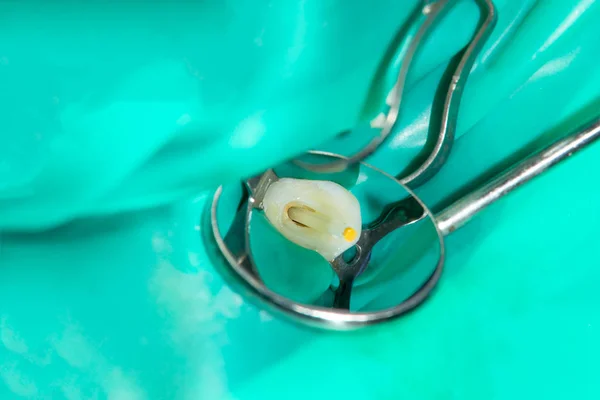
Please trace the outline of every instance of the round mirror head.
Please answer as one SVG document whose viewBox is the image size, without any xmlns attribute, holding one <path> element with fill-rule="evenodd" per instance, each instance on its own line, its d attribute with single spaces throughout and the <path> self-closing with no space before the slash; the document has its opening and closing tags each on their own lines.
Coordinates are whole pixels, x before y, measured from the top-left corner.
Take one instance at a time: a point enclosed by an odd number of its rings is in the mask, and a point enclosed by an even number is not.
<svg viewBox="0 0 600 400">
<path fill-rule="evenodd" d="M 431 213 L 413 193 L 392 177 L 364 163 L 359 163 L 339 172 L 319 172 L 304 168 L 294 160 L 276 167 L 244 182 L 219 188 L 206 214 L 204 232 L 217 268 L 232 286 L 260 306 L 281 313 L 295 321 L 315 326 L 337 329 L 349 329 L 393 319 L 415 308 L 429 296 L 440 276 L 444 260 L 444 244 Z M 342 156 L 320 152 L 312 152 L 302 157 L 306 163 L 317 164 L 340 160 Z"/>
</svg>

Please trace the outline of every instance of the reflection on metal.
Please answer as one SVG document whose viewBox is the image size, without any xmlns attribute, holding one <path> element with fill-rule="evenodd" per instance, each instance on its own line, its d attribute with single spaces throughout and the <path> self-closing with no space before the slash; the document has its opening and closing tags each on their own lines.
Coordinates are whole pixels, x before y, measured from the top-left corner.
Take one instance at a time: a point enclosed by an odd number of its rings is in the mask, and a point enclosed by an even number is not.
<svg viewBox="0 0 600 400">
<path fill-rule="evenodd" d="M 421 7 L 421 12 L 414 16 L 400 45 L 400 54 L 401 64 L 397 79 L 394 86 L 388 96 L 389 110 L 385 116 L 378 124 L 381 128 L 379 135 L 371 140 L 366 146 L 355 154 L 344 159 L 322 164 L 312 164 L 299 160 L 295 160 L 296 164 L 311 171 L 320 172 L 329 172 L 340 171 L 363 160 L 377 150 L 390 135 L 397 121 L 407 76 L 412 62 L 422 42 L 449 10 L 451 1 L 447 0 L 441 0 L 436 2 L 424 1 Z M 438 172 L 445 162 L 450 152 L 454 139 L 458 110 L 464 87 L 474 61 L 491 33 L 497 19 L 496 10 L 491 0 L 475 0 L 479 6 L 483 17 L 483 21 L 474 37 L 465 50 L 459 63 L 453 74 L 451 82 L 446 97 L 441 117 L 440 131 L 437 137 L 436 142 L 431 152 L 421 165 L 407 175 L 398 178 L 402 183 L 411 187 L 417 187 L 425 182 Z"/>
<path fill-rule="evenodd" d="M 431 274 L 415 293 L 395 307 L 373 312 L 351 312 L 349 308 L 354 280 L 365 270 L 371 258 L 373 247 L 387 235 L 396 230 L 427 218 L 431 221 L 433 216 L 423 203 L 415 197 L 413 193 L 406 189 L 408 195 L 384 208 L 379 217 L 364 227 L 356 247 L 356 254 L 351 261 L 345 261 L 343 254 L 330 262 L 330 266 L 339 278 L 340 284 L 334 291 L 330 304 L 320 306 L 301 304 L 279 295 L 265 285 L 257 271 L 251 252 L 250 225 L 253 213 L 261 210 L 260 201 L 269 185 L 279 179 L 271 169 L 267 172 L 246 182 L 249 193 L 239 206 L 234 220 L 224 237 L 220 231 L 217 218 L 219 201 L 222 191 L 220 187 L 215 194 L 211 208 L 205 216 L 205 223 L 211 227 L 204 231 L 213 233 L 206 238 L 208 243 L 214 244 L 211 253 L 218 269 L 230 284 L 248 298 L 257 301 L 259 306 L 266 306 L 271 311 L 309 325 L 334 329 L 349 329 L 394 318 L 413 309 L 424 301 L 432 291 L 441 275 L 444 255 L 442 237 L 431 222 L 431 229 L 435 230 L 440 249 L 437 264 L 433 266 Z M 363 165 L 376 174 L 382 174 L 394 185 L 405 190 L 393 177 L 371 167 Z M 327 158 L 342 158 L 340 156 L 322 152 L 312 152 Z"/>
<path fill-rule="evenodd" d="M 442 113 L 440 130 L 435 144 L 431 152 L 422 164 L 408 175 L 397 177 L 403 184 L 415 188 L 425 183 L 437 173 L 445 163 L 450 153 L 454 140 L 460 103 L 466 82 L 476 58 L 490 35 L 497 20 L 495 8 L 491 0 L 476 0 L 485 18 L 474 38 L 469 44 L 452 76 L 451 82 L 447 93 Z"/>
<path fill-rule="evenodd" d="M 438 172 L 448 157 L 453 143 L 459 106 L 464 87 L 475 59 L 495 24 L 497 16 L 492 0 L 475 0 L 480 7 L 482 21 L 473 39 L 465 49 L 453 74 L 445 99 L 439 132 L 432 150 L 421 165 L 406 175 L 395 178 L 362 162 L 364 158 L 373 153 L 389 136 L 396 122 L 409 68 L 420 45 L 435 24 L 449 10 L 450 0 L 424 0 L 400 46 L 401 66 L 396 82 L 388 98 L 389 112 L 380 122 L 381 133 L 364 148 L 354 155 L 347 157 L 324 152 L 309 152 L 305 157 L 314 156 L 324 162 L 308 162 L 308 158 L 293 160 L 292 164 L 308 174 L 304 179 L 329 180 L 334 174 L 354 187 L 369 179 L 369 174 L 384 178 L 403 193 L 380 210 L 377 218 L 362 227 L 361 235 L 353 249 L 354 253 L 349 260 L 347 251 L 328 263 L 340 282 L 332 283 L 315 303 L 305 304 L 282 295 L 264 282 L 252 254 L 250 229 L 253 216 L 262 212 L 262 202 L 268 187 L 279 179 L 280 169 L 269 170 L 243 183 L 243 193 L 232 222 L 226 229 L 219 225 L 218 210 L 223 188 L 216 190 L 210 209 L 205 213 L 203 222 L 208 229 L 202 230 L 209 254 L 218 270 L 231 286 L 259 306 L 297 322 L 315 327 L 333 329 L 352 329 L 395 319 L 418 307 L 429 297 L 441 276 L 445 258 L 444 237 L 458 229 L 486 207 L 593 142 L 600 137 L 600 118 L 595 119 L 584 127 L 532 155 L 435 215 L 408 189 L 421 185 Z M 395 302 L 383 301 L 375 304 L 384 305 L 374 310 L 354 303 L 357 291 L 373 287 L 379 296 L 382 287 L 398 274 L 395 263 L 402 264 L 399 281 L 404 281 L 403 271 L 415 272 L 423 259 L 433 264 L 418 272 L 422 278 L 416 283 L 410 283 L 410 290 L 394 298 Z M 394 268 L 382 272 L 372 268 L 376 257 L 375 246 L 392 233 L 412 232 L 410 225 L 429 223 L 430 232 L 425 239 L 409 237 L 407 242 L 397 241 L 397 236 L 391 237 L 394 249 L 402 256 L 393 259 Z M 424 257 L 426 247 L 438 250 L 434 258 Z M 277 265 L 276 268 L 289 268 L 289 265 Z"/>
<path fill-rule="evenodd" d="M 377 219 L 363 229 L 359 240 L 356 245 L 356 249 L 357 253 L 350 262 L 345 262 L 343 254 L 336 258 L 331 264 L 339 279 L 340 283 L 334 294 L 333 301 L 333 307 L 341 309 L 349 310 L 351 293 L 354 281 L 367 267 L 374 247 L 379 241 L 392 232 L 400 228 L 414 223 L 428 216 L 423 206 L 414 197 L 410 196 L 388 205 L 383 211 Z"/>
<path fill-rule="evenodd" d="M 301 304 L 278 294 L 265 286 L 253 264 L 250 248 L 249 226 L 253 209 L 260 208 L 261 193 L 278 177 L 271 170 L 246 183 L 249 192 L 240 206 L 234 221 L 225 237 L 220 232 L 217 220 L 217 211 L 222 188 L 217 190 L 210 208 L 204 217 L 206 223 L 211 229 L 203 229 L 208 249 L 218 269 L 232 286 L 259 306 L 303 324 L 315 327 L 340 330 L 353 329 L 398 318 L 422 304 L 429 296 L 440 278 L 444 262 L 445 254 L 443 237 L 455 231 L 489 205 L 600 138 L 600 118 L 596 117 L 592 122 L 519 163 L 480 188 L 467 195 L 434 217 L 429 210 L 409 189 L 405 188 L 410 196 L 388 205 L 376 220 L 365 226 L 357 247 L 357 253 L 352 261 L 346 263 L 341 256 L 329 264 L 340 278 L 340 284 L 334 292 L 333 301 L 327 306 Z M 395 306 L 371 312 L 350 312 L 349 306 L 353 283 L 357 276 L 365 271 L 374 245 L 390 233 L 427 218 L 431 219 L 439 244 L 439 258 L 431 273 L 424 283 L 417 288 L 415 293 Z M 364 164 L 360 164 L 370 170 L 388 177 L 393 177 Z M 313 154 L 338 158 L 342 156 L 319 152 Z"/>
</svg>

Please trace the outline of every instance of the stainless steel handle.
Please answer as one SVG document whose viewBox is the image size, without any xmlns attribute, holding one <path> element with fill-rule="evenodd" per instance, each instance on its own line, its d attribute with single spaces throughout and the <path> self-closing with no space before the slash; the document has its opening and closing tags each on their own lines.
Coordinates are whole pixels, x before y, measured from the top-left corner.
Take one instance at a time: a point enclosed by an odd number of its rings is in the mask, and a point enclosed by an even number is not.
<svg viewBox="0 0 600 400">
<path fill-rule="evenodd" d="M 596 141 L 600 136 L 600 115 L 590 122 L 582 126 L 573 133 L 555 142 L 547 147 L 518 163 L 493 179 L 486 184 L 465 196 L 435 215 L 438 228 L 445 237 L 463 226 L 480 212 L 493 203 L 572 155 Z"/>
</svg>

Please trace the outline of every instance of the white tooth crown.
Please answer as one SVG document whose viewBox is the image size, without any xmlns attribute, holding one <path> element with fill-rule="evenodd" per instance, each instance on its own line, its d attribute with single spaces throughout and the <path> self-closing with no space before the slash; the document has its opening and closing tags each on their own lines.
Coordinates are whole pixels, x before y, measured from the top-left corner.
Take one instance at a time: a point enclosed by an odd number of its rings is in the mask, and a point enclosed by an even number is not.
<svg viewBox="0 0 600 400">
<path fill-rule="evenodd" d="M 330 261 L 354 245 L 360 237 L 362 223 L 359 203 L 355 196 L 339 184 L 329 181 L 321 181 L 287 178 L 283 178 L 270 185 L 263 199 L 262 203 L 265 214 L 270 223 L 287 239 L 303 247 L 317 252 Z"/>
</svg>

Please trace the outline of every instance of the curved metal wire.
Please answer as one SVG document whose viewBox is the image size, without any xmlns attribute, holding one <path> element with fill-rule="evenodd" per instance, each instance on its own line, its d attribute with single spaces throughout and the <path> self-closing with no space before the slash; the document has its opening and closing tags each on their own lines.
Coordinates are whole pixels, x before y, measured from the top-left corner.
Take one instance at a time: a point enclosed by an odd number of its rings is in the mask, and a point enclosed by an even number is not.
<svg viewBox="0 0 600 400">
<path fill-rule="evenodd" d="M 497 15 L 494 5 L 491 0 L 476 0 L 485 18 L 473 39 L 464 52 L 458 65 L 453 74 L 444 105 L 442 114 L 440 131 L 433 149 L 422 164 L 407 175 L 396 177 L 405 185 L 415 188 L 423 184 L 433 177 L 442 167 L 448 158 L 454 141 L 460 103 L 466 82 L 476 58 L 484 45 L 497 21 Z"/>
<path fill-rule="evenodd" d="M 390 134 L 397 119 L 404 89 L 410 66 L 421 43 L 431 31 L 435 22 L 448 12 L 450 0 L 441 0 L 432 4 L 424 1 L 420 12 L 413 15 L 400 45 L 399 57 L 401 64 L 397 79 L 388 97 L 392 100 L 379 135 L 371 140 L 363 149 L 345 159 L 323 164 L 313 164 L 297 160 L 293 162 L 304 168 L 316 172 L 338 172 L 366 158 L 374 152 L 383 144 Z"/>
<path fill-rule="evenodd" d="M 476 58 L 495 25 L 497 18 L 497 14 L 492 0 L 475 0 L 480 8 L 484 19 L 474 37 L 466 49 L 453 75 L 452 81 L 448 90 L 442 116 L 441 128 L 435 145 L 431 153 L 421 165 L 406 176 L 397 177 L 404 184 L 413 187 L 421 185 L 438 172 L 447 159 L 453 144 L 459 105 L 467 77 Z M 420 13 L 414 17 L 402 42 L 400 49 L 401 65 L 396 82 L 389 95 L 391 103 L 379 135 L 370 141 L 363 149 L 343 160 L 324 164 L 313 164 L 297 160 L 293 161 L 297 166 L 316 172 L 337 172 L 363 160 L 377 150 L 391 134 L 397 120 L 406 81 L 411 64 L 422 42 L 432 30 L 433 25 L 438 21 L 449 11 L 450 0 L 441 0 L 436 2 L 424 1 Z"/>
</svg>

